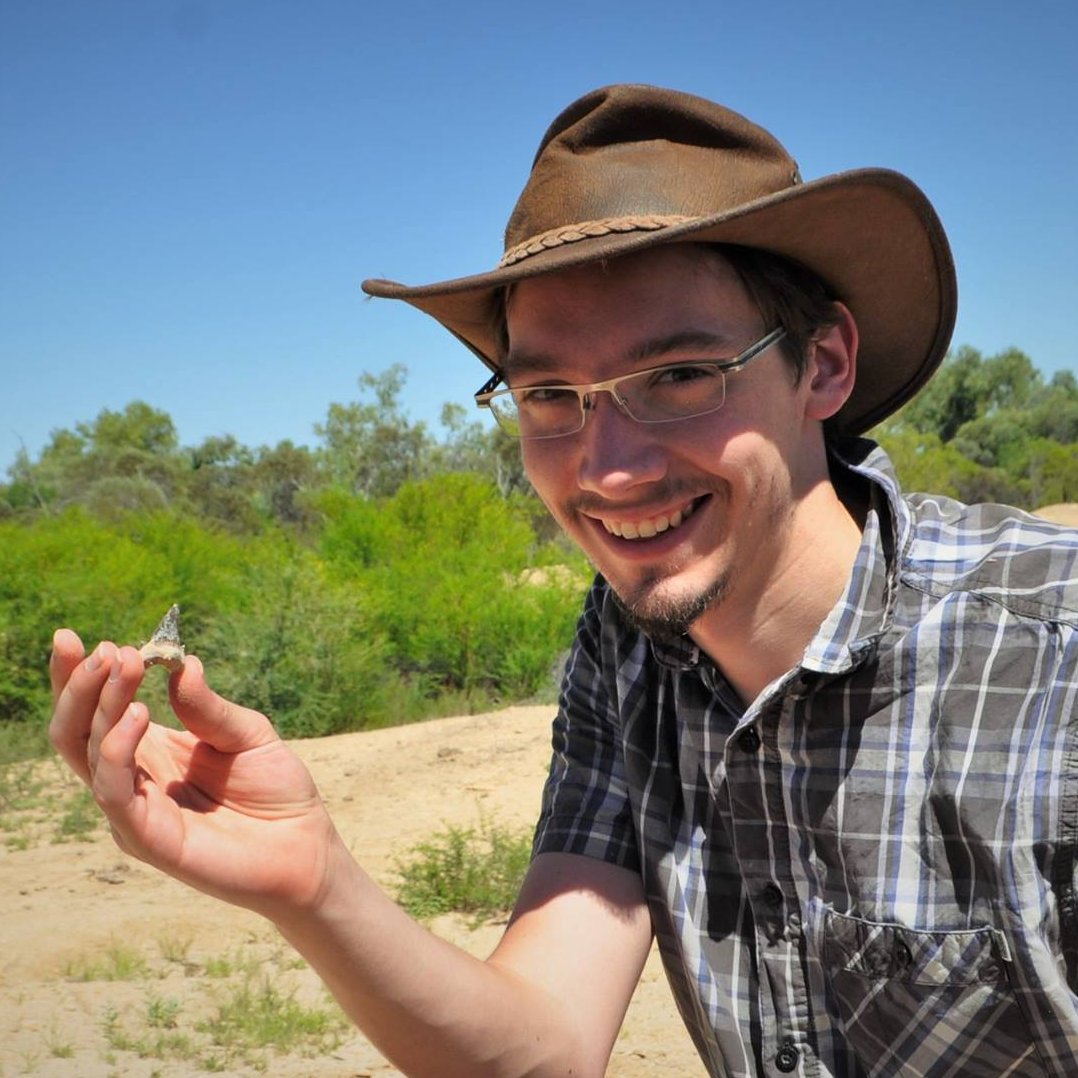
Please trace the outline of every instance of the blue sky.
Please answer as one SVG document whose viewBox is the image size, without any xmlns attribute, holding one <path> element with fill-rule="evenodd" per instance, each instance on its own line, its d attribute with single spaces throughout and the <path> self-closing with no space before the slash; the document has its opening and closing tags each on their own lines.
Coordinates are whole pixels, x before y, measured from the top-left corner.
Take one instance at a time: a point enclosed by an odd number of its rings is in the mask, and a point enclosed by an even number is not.
<svg viewBox="0 0 1078 1078">
<path fill-rule="evenodd" d="M 403 400 L 411 416 L 435 423 L 443 401 L 465 403 L 484 378 L 481 366 L 440 327 L 404 305 L 363 299 L 358 283 L 370 275 L 419 283 L 489 268 L 499 257 L 501 232 L 545 126 L 562 107 L 590 88 L 616 81 L 652 82 L 703 94 L 737 109 L 776 133 L 798 160 L 806 178 L 868 164 L 896 168 L 912 177 L 936 204 L 956 252 L 961 298 L 955 341 L 992 353 L 1016 344 L 1045 372 L 1078 368 L 1073 322 L 1078 299 L 1077 236 L 1078 5 L 1069 0 L 1018 5 L 979 0 L 892 3 L 564 2 L 535 4 L 300 0 L 0 0 L 0 473 L 23 446 L 35 457 L 53 432 L 140 399 L 171 413 L 185 446 L 225 432 L 254 447 L 286 439 L 311 444 L 331 402 L 357 400 L 359 375 L 403 362 L 409 372 Z"/>
</svg>

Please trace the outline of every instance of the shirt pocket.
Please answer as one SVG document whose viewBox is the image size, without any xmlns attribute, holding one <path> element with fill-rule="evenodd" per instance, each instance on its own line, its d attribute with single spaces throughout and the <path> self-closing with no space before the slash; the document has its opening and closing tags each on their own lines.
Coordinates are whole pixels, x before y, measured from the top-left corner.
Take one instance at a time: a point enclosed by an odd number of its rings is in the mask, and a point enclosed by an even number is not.
<svg viewBox="0 0 1078 1078">
<path fill-rule="evenodd" d="M 873 1076 L 914 1075 L 936 1078 L 945 1075 L 1027 1078 L 1047 1075 L 1009 978 L 1010 955 L 1005 935 L 988 926 L 954 931 L 925 931 L 894 924 L 876 923 L 825 909 L 820 920 L 820 954 L 840 1029 L 866 1074 Z"/>
</svg>

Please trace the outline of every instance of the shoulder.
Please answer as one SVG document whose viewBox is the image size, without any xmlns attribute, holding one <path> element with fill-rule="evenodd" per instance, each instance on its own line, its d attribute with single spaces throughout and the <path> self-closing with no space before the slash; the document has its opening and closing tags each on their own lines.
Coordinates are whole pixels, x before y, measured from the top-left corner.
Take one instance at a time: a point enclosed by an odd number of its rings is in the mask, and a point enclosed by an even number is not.
<svg viewBox="0 0 1078 1078">
<path fill-rule="evenodd" d="M 977 593 L 1019 614 L 1067 623 L 1078 628 L 1078 530 L 1059 525 L 1009 506 L 993 504 L 966 505 L 949 498 L 913 493 L 903 499 L 909 513 L 907 539 L 902 549 L 901 568 L 904 581 L 932 594 L 957 591 Z"/>
<path fill-rule="evenodd" d="M 902 582 L 933 598 L 962 594 L 995 603 L 1017 614 L 1078 627 L 1078 531 L 1010 506 L 995 504 L 966 504 L 943 495 L 902 492 L 889 457 L 878 445 L 864 438 L 845 443 L 836 455 L 841 464 L 869 480 L 888 505 L 897 567 Z"/>
</svg>

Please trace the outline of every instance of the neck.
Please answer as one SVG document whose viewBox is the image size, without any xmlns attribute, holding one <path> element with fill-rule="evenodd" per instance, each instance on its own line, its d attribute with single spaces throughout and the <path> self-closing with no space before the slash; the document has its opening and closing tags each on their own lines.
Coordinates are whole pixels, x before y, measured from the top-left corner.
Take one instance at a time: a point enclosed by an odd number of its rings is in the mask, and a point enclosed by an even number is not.
<svg viewBox="0 0 1078 1078">
<path fill-rule="evenodd" d="M 746 704 L 751 703 L 767 685 L 797 665 L 820 626 L 844 591 L 860 544 L 864 515 L 859 506 L 847 507 L 829 482 L 820 482 L 799 504 L 781 538 L 763 580 L 737 579 L 725 599 L 692 625 L 691 638 L 718 666 Z"/>
</svg>

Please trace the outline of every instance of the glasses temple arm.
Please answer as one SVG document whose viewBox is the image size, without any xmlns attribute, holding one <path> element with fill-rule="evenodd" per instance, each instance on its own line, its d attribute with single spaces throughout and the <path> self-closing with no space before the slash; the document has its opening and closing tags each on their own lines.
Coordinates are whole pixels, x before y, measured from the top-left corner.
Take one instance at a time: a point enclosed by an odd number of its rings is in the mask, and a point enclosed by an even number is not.
<svg viewBox="0 0 1078 1078">
<path fill-rule="evenodd" d="M 498 368 L 473 396 L 477 405 L 482 406 L 490 402 L 480 399 L 491 393 L 504 379 L 504 372 Z"/>
</svg>

